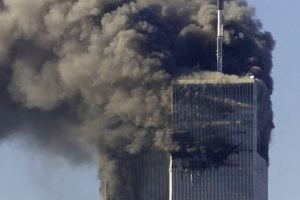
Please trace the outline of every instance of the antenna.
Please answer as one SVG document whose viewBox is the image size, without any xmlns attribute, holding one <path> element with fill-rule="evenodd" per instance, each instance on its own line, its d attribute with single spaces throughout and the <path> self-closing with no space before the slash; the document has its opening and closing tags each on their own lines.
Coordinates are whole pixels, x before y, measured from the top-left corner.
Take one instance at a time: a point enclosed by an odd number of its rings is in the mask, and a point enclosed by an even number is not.
<svg viewBox="0 0 300 200">
<path fill-rule="evenodd" d="M 223 70 L 223 40 L 224 36 L 223 25 L 223 12 L 224 4 L 223 0 L 217 0 L 218 13 L 217 32 L 217 54 L 216 52 L 217 58 L 217 70 L 218 72 L 222 72 Z"/>
</svg>

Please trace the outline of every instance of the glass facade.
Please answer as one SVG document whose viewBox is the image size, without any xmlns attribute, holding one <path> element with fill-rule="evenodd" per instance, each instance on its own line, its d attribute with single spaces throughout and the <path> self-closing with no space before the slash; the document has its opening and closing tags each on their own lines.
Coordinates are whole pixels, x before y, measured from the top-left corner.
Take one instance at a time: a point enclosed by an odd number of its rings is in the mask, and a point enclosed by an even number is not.
<svg viewBox="0 0 300 200">
<path fill-rule="evenodd" d="M 257 128 L 257 87 L 254 80 L 248 80 L 244 82 L 230 83 L 206 83 L 178 82 L 173 84 L 172 103 L 172 114 L 173 138 L 180 144 L 181 149 L 172 153 L 170 167 L 169 200 L 267 200 L 267 182 L 268 178 L 267 161 L 261 157 L 257 150 L 258 133 Z"/>
</svg>

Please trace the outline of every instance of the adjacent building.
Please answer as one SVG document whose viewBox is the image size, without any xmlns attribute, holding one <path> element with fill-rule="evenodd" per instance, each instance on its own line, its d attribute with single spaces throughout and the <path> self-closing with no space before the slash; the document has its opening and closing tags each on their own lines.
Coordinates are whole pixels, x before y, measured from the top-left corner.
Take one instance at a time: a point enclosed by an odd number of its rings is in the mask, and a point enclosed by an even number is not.
<svg viewBox="0 0 300 200">
<path fill-rule="evenodd" d="M 137 165 L 136 176 L 137 182 L 136 187 L 137 195 L 136 200 L 168 200 L 169 190 L 169 177 L 168 173 L 169 161 L 169 155 L 167 152 L 159 151 L 152 150 L 141 156 L 136 164 Z"/>
</svg>

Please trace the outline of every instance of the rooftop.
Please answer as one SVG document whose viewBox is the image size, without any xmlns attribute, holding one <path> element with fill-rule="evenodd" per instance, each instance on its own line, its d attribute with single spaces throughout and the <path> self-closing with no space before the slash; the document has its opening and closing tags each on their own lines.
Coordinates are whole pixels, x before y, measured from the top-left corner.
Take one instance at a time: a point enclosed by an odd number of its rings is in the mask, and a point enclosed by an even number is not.
<svg viewBox="0 0 300 200">
<path fill-rule="evenodd" d="M 199 72 L 191 75 L 181 77 L 175 81 L 174 82 L 174 83 L 179 84 L 231 84 L 250 83 L 254 83 L 255 81 L 255 79 L 247 75 L 243 76 L 230 75 L 226 75 L 222 73 L 218 72 Z"/>
</svg>

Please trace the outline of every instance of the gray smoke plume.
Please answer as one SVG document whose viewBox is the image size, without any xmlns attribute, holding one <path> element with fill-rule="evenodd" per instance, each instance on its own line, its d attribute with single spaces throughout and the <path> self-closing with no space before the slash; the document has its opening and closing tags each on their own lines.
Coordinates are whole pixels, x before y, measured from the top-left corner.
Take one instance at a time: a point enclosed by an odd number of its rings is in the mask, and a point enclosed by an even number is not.
<svg viewBox="0 0 300 200">
<path fill-rule="evenodd" d="M 76 162 L 88 160 L 90 147 L 95 147 L 99 153 L 100 179 L 109 180 L 110 196 L 113 200 L 131 200 L 135 199 L 130 169 L 135 157 L 152 147 L 168 149 L 169 144 L 162 142 L 166 131 L 169 127 L 170 103 L 169 99 L 171 82 L 178 77 L 192 73 L 196 65 L 202 70 L 215 71 L 216 0 L 29 0 L 25 1 L 15 0 L 0 0 L 0 118 L 1 122 L 0 131 L 1 139 L 16 132 L 34 135 L 43 148 L 65 156 Z M 226 0 L 225 5 L 225 20 L 224 73 L 242 75 L 251 72 L 261 79 L 268 89 L 266 107 L 269 113 L 264 113 L 264 134 L 264 156 L 268 157 L 268 145 L 273 124 L 270 97 L 273 88 L 271 75 L 272 59 L 271 53 L 274 46 L 274 42 L 270 33 L 262 31 L 262 25 L 255 17 L 255 11 L 243 0 Z"/>
</svg>

